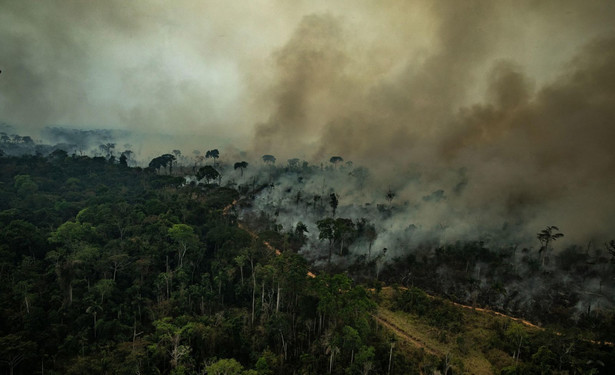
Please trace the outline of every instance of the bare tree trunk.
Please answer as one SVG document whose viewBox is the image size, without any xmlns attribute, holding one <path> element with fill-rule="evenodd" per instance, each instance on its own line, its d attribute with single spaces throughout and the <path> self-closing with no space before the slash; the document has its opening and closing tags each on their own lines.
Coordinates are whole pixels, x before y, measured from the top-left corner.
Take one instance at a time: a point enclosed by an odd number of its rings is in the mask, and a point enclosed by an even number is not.
<svg viewBox="0 0 615 375">
<path fill-rule="evenodd" d="M 278 281 L 277 290 L 276 308 L 276 313 L 280 312 L 279 311 L 280 299 L 280 285 Z"/>
<path fill-rule="evenodd" d="M 284 339 L 284 336 L 281 330 L 280 329 L 280 334 L 282 342 L 283 355 L 284 360 L 288 359 L 287 358 L 287 345 Z"/>
<path fill-rule="evenodd" d="M 252 277 L 253 281 L 252 300 L 252 307 L 251 320 L 252 324 L 254 323 L 255 311 L 255 295 L 256 281 L 254 271 L 252 265 Z"/>
<path fill-rule="evenodd" d="M 392 355 L 393 351 L 394 343 L 391 343 L 390 350 L 389 358 L 388 369 L 387 374 L 390 374 L 391 370 L 392 360 Z"/>
<path fill-rule="evenodd" d="M 523 338 L 524 337 L 520 336 L 515 360 L 515 365 L 516 367 L 519 359 L 520 354 L 520 350 L 522 343 Z"/>
</svg>

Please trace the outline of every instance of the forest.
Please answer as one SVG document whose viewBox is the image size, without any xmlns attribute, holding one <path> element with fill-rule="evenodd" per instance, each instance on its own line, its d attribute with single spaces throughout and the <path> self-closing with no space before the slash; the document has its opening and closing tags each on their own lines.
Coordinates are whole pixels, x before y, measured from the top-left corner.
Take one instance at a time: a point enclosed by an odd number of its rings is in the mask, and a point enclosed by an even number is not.
<svg viewBox="0 0 615 375">
<path fill-rule="evenodd" d="M 295 158 L 283 163 L 270 154 L 253 161 L 223 161 L 217 148 L 188 157 L 178 151 L 152 158 L 147 167 L 139 167 L 129 151 L 115 157 L 110 143 L 101 145 L 96 156 L 87 156 L 75 149 L 0 156 L 0 369 L 5 374 L 443 374 L 481 373 L 472 361 L 483 360 L 485 373 L 512 374 L 607 374 L 615 365 L 615 317 L 613 306 L 615 275 L 615 242 L 555 249 L 565 231 L 549 222 L 535 231 L 534 246 L 520 246 L 509 238 L 489 239 L 482 235 L 445 241 L 438 229 L 407 221 L 393 228 L 410 211 L 437 204 L 455 190 L 437 190 L 412 202 L 400 202 L 393 188 L 386 189 L 378 200 L 364 203 L 359 198 L 370 171 L 336 156 L 317 166 Z M 509 317 L 529 320 L 534 327 Z"/>
</svg>

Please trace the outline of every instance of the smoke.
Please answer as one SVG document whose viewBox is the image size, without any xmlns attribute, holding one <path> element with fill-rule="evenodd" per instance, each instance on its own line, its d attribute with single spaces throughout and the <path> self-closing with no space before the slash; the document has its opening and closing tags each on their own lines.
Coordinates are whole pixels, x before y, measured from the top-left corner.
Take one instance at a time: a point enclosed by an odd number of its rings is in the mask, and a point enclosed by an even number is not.
<svg viewBox="0 0 615 375">
<path fill-rule="evenodd" d="M 130 132 L 118 144 L 130 143 L 142 161 L 175 148 L 190 156 L 192 150 L 220 149 L 222 157 L 238 157 L 255 165 L 262 154 L 273 154 L 281 161 L 295 157 L 319 164 L 335 154 L 369 168 L 372 178 L 361 194 L 351 191 L 340 199 L 379 203 L 389 187 L 397 193 L 396 202 L 408 202 L 412 215 L 396 215 L 395 227 L 404 228 L 420 219 L 424 228 L 442 227 L 450 238 L 483 228 L 513 228 L 529 238 L 545 225 L 558 225 L 566 235 L 564 241 L 576 242 L 612 236 L 615 202 L 612 192 L 614 155 L 612 149 L 615 109 L 613 2 L 588 1 L 399 1 L 257 1 L 239 4 L 188 0 L 166 2 L 112 0 L 101 3 L 53 0 L 40 2 L 0 0 L 0 122 L 13 126 L 17 134 L 36 136 L 44 127 L 57 124 L 75 129 L 117 129 Z M 440 202 L 422 200 L 441 190 Z M 344 180 L 329 188 L 344 192 Z"/>
<path fill-rule="evenodd" d="M 238 36 L 224 34 L 229 27 L 215 17 L 228 21 L 232 14 L 224 14 L 225 9 L 201 2 L 187 1 L 175 2 L 172 7 L 165 7 L 163 3 L 144 1 L 125 2 L 112 0 L 99 3 L 76 1 L 49 1 L 44 3 L 24 1 L 0 1 L 0 29 L 3 36 L 0 42 L 0 120 L 18 127 L 22 134 L 36 135 L 46 126 L 61 124 L 67 127 L 93 129 L 107 128 L 128 130 L 141 135 L 143 144 L 165 135 L 174 135 L 167 141 L 180 141 L 184 147 L 196 147 L 198 142 L 188 142 L 197 134 L 203 144 L 206 138 L 213 144 L 225 145 L 239 138 L 229 124 L 240 122 L 238 109 L 241 85 L 237 57 L 230 52 L 238 49 Z"/>
<path fill-rule="evenodd" d="M 328 12 L 304 16 L 286 44 L 273 54 L 274 80 L 268 95 L 261 100 L 273 103 L 267 120 L 256 125 L 254 147 L 258 152 L 323 161 L 336 154 L 367 166 L 379 178 L 371 190 L 383 197 L 387 186 L 393 186 L 401 200 L 414 201 L 441 189 L 448 198 L 445 205 L 420 210 L 421 220 L 430 226 L 445 225 L 451 237 L 494 227 L 514 227 L 529 239 L 538 229 L 553 223 L 565 229 L 568 244 L 612 236 L 615 202 L 612 191 L 615 153 L 611 145 L 615 130 L 614 31 L 604 14 L 615 14 L 613 5 L 564 4 L 523 2 L 514 7 L 486 2 L 414 2 L 383 11 L 392 24 L 381 24 L 382 12 L 370 19 L 355 20 L 353 12 L 339 16 Z M 416 35 L 416 23 L 398 24 L 395 12 L 406 14 L 419 13 L 426 22 L 420 28 L 422 35 Z M 396 216 L 400 223 L 413 223 L 409 216 Z M 421 184 L 415 184 L 412 176 L 419 176 Z"/>
</svg>

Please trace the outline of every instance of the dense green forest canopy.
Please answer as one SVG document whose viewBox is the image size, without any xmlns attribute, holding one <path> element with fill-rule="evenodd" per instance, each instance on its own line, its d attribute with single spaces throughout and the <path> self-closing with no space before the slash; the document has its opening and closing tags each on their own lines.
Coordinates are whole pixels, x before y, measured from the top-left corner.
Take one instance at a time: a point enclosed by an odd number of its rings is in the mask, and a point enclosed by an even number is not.
<svg viewBox="0 0 615 375">
<path fill-rule="evenodd" d="M 334 192 L 321 201 L 292 192 L 297 203 L 309 201 L 321 222 L 322 231 L 313 234 L 331 263 L 309 263 L 300 250 L 310 243 L 308 225 L 282 226 L 265 209 L 259 219 L 254 217 L 258 195 L 272 188 L 251 181 L 241 185 L 220 186 L 221 179 L 207 179 L 207 184 L 188 183 L 170 159 L 168 168 L 132 168 L 112 157 L 69 156 L 66 152 L 56 151 L 47 156 L 0 157 L 0 370 L 12 374 L 122 374 L 145 373 L 186 374 L 336 374 L 464 372 L 463 349 L 464 318 L 453 305 L 433 299 L 412 284 L 458 300 L 468 286 L 475 288 L 475 303 L 487 305 L 503 292 L 507 276 L 514 280 L 524 276 L 512 265 L 507 252 L 496 252 L 478 243 L 459 243 L 436 247 L 432 256 L 398 259 L 385 265 L 382 253 L 353 257 L 351 244 L 364 242 L 366 249 L 378 234 L 371 221 L 336 216 L 338 197 Z M 489 340 L 482 350 L 493 354 L 492 372 L 531 373 L 556 370 L 572 373 L 591 371 L 607 372 L 614 365 L 613 346 L 592 344 L 589 339 L 613 341 L 613 315 L 590 310 L 574 319 L 570 300 L 528 313 L 554 324 L 560 335 L 544 331 L 529 333 L 511 323 L 495 323 L 489 331 Z M 395 335 L 374 321 L 383 280 L 411 287 L 398 289 L 387 306 L 393 310 L 411 314 L 431 325 L 443 342 L 456 337 L 458 349 L 445 355 L 394 346 Z M 574 251 L 557 261 L 573 275 L 583 272 L 572 258 L 580 256 Z M 494 284 L 487 287 L 477 284 L 473 274 L 477 263 L 481 263 Z M 287 172 L 293 167 L 275 167 L 270 157 L 264 167 L 269 180 Z M 534 261 L 531 272 L 542 274 L 540 262 Z M 450 273 L 430 275 L 445 264 Z M 566 299 L 565 291 L 557 289 L 558 298 Z M 353 258 L 344 266 L 340 259 Z M 572 331 L 563 329 L 572 322 Z M 613 272 L 609 264 L 603 272 Z"/>
</svg>

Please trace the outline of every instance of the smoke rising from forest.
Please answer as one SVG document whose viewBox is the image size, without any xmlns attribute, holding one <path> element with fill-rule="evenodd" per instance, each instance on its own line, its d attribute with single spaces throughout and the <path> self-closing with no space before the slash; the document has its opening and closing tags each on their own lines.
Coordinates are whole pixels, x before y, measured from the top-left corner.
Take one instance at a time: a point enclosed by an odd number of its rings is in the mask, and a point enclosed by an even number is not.
<svg viewBox="0 0 615 375">
<path fill-rule="evenodd" d="M 396 31 L 407 36 L 408 48 L 392 47 L 389 66 L 379 65 L 383 58 L 379 45 L 368 46 L 358 54 L 356 45 L 364 30 L 346 29 L 349 23 L 329 14 L 305 16 L 287 43 L 276 52 L 277 80 L 271 96 L 275 104 L 270 119 L 256 126 L 256 146 L 261 150 L 274 150 L 291 155 L 294 150 L 306 150 L 305 158 L 319 160 L 338 154 L 371 167 L 371 171 L 378 176 L 380 195 L 384 196 L 387 183 L 394 187 L 401 199 L 415 200 L 442 188 L 449 198 L 446 210 L 424 210 L 423 215 L 434 217 L 431 224 L 454 225 L 469 231 L 503 222 L 517 226 L 522 220 L 528 231 L 555 222 L 569 232 L 571 242 L 611 235 L 615 202 L 613 194 L 615 152 L 609 143 L 615 134 L 615 81 L 612 73 L 615 67 L 615 33 L 595 23 L 595 34 L 557 65 L 556 73 L 543 71 L 533 76 L 523 60 L 512 55 L 525 43 L 532 45 L 520 29 L 527 26 L 562 31 L 560 23 L 571 18 L 549 5 L 513 9 L 487 2 L 455 3 L 435 3 L 425 11 L 434 21 L 429 50 L 413 50 L 412 23 Z M 600 21 L 595 8 L 569 4 L 579 31 L 589 29 L 588 19 Z M 533 49 L 534 59 L 548 59 L 549 36 L 537 35 L 545 40 L 544 49 Z M 531 20 L 539 14 L 545 17 L 545 25 L 536 26 Z M 417 190 L 413 176 L 418 176 L 424 190 Z M 463 179 L 463 191 L 452 192 Z M 515 18 L 521 14 L 529 15 L 528 21 Z M 510 42 L 510 51 L 502 46 L 502 41 Z"/>
<path fill-rule="evenodd" d="M 273 154 L 281 161 L 295 157 L 320 164 L 334 154 L 369 168 L 373 177 L 368 201 L 380 201 L 389 187 L 396 192 L 396 201 L 421 203 L 420 215 L 426 224 L 452 227 L 460 234 L 506 224 L 530 237 L 546 225 L 558 225 L 567 236 L 561 241 L 579 242 L 612 237 L 615 202 L 613 196 L 615 153 L 611 144 L 615 134 L 615 31 L 612 25 L 615 5 L 608 2 L 559 1 L 499 3 L 488 1 L 301 1 L 297 2 L 261 1 L 231 5 L 214 2 L 181 0 L 173 3 L 107 1 L 103 3 L 51 1 L 47 2 L 0 2 L 0 120 L 27 134 L 58 124 L 79 128 L 120 128 L 137 135 L 128 140 L 146 159 L 165 147 L 189 154 L 194 149 L 220 148 L 223 159 L 244 150 L 254 163 L 263 154 Z M 422 198 L 442 189 L 445 205 L 426 205 Z M 399 217 L 399 227 L 409 224 L 404 217 Z M 342 192 L 344 180 L 333 188 Z"/>
</svg>

